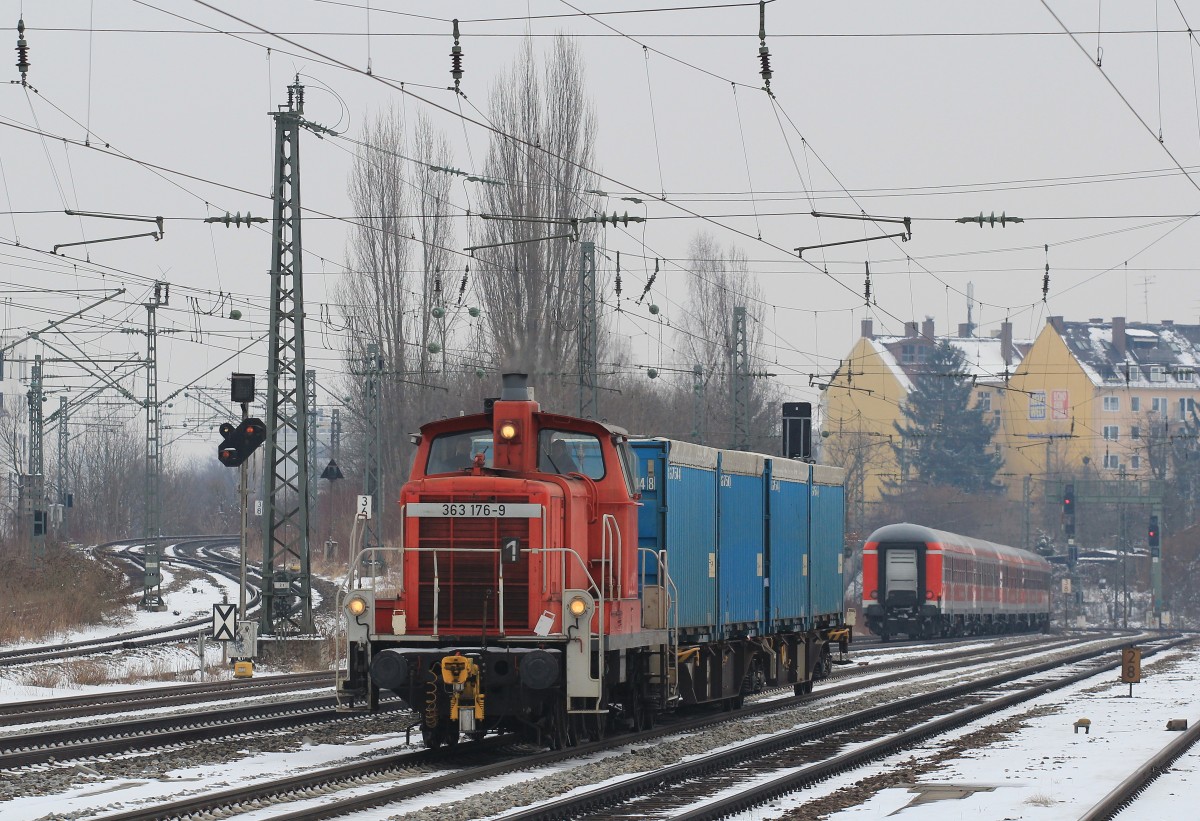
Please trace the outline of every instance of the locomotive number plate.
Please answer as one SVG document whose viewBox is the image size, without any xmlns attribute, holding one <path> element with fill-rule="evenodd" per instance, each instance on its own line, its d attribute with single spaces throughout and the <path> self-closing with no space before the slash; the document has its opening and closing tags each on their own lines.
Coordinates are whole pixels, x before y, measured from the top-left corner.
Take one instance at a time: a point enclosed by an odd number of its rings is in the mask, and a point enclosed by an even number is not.
<svg viewBox="0 0 1200 821">
<path fill-rule="evenodd" d="M 454 517 L 477 518 L 542 518 L 542 506 L 537 504 L 523 503 L 479 502 L 461 502 L 459 503 L 409 503 L 406 508 L 407 515 L 411 517 L 432 518 L 449 518 Z"/>
</svg>

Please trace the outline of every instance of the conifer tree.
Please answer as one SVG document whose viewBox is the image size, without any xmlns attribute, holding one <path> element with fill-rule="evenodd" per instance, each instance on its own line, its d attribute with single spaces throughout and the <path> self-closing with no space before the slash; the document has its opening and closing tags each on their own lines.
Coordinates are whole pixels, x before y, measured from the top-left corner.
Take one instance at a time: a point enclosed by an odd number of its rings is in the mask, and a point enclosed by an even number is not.
<svg viewBox="0 0 1200 821">
<path fill-rule="evenodd" d="M 983 409 L 971 406 L 974 383 L 972 377 L 965 372 L 965 357 L 959 349 L 942 340 L 934 347 L 922 369 L 913 376 L 914 387 L 901 409 L 904 421 L 893 423 L 901 440 L 893 445 L 899 463 L 911 478 L 932 485 L 950 486 L 967 492 L 1000 489 L 994 480 L 1002 458 L 991 450 L 991 440 L 997 424 L 987 418 Z"/>
</svg>

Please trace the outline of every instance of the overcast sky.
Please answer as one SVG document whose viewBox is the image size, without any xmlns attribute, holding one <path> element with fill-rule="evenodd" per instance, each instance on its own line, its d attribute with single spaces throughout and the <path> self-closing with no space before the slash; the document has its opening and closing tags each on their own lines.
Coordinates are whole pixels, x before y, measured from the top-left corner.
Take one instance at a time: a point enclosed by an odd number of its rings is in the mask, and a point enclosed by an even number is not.
<svg viewBox="0 0 1200 821">
<path fill-rule="evenodd" d="M 1011 3 L 773 2 L 766 7 L 775 104 L 759 88 L 758 4 L 591 16 L 577 13 L 680 6 L 676 3 L 456 2 L 301 0 L 247 3 L 170 0 L 0 0 L 0 17 L 9 32 L 4 80 L 15 81 L 16 21 L 24 14 L 34 92 L 10 81 L 0 87 L 0 271 L 6 334 L 25 334 L 120 287 L 127 292 L 71 327 L 73 340 L 95 357 L 144 349 L 144 337 L 120 332 L 145 326 L 144 303 L 156 278 L 173 285 L 159 324 L 177 332 L 160 341 L 160 396 L 196 381 L 224 390 L 230 370 L 264 371 L 262 342 L 224 366 L 222 360 L 266 333 L 270 231 L 205 225 L 204 217 L 242 210 L 269 217 L 274 111 L 296 72 L 307 86 L 306 117 L 353 138 L 384 107 L 427 113 L 453 144 L 456 167 L 478 173 L 486 156 L 488 92 L 529 35 L 540 51 L 556 31 L 576 37 L 586 59 L 588 90 L 598 115 L 597 171 L 605 175 L 606 210 L 650 217 L 644 226 L 607 230 L 600 239 L 608 271 L 620 250 L 626 296 L 639 294 L 656 257 L 664 260 L 652 294 L 659 316 L 629 303 L 616 324 L 642 367 L 683 367 L 670 328 L 686 305 L 686 278 L 679 267 L 697 230 L 744 250 L 766 294 L 767 362 L 791 399 L 816 399 L 809 382 L 829 374 L 853 344 L 865 315 L 884 333 L 900 333 L 906 320 L 934 317 L 939 332 L 966 320 L 968 283 L 973 283 L 976 321 L 985 336 L 1009 318 L 1018 337 L 1035 337 L 1049 315 L 1198 322 L 1200 295 L 1194 264 L 1200 192 L 1200 123 L 1195 62 L 1200 45 L 1186 30 L 1200 23 L 1200 2 L 1112 3 L 1069 1 Z M 355 144 L 304 133 L 301 158 L 309 361 L 324 386 L 342 369 L 336 308 L 327 311 L 346 253 L 347 184 Z M 882 240 L 796 254 L 793 249 L 901 230 L 896 224 L 812 218 L 812 210 L 912 219 L 912 240 Z M 163 240 L 143 238 L 50 251 L 56 244 L 146 232 L 152 224 L 66 216 L 65 209 L 166 217 Z M 448 91 L 452 17 L 461 19 L 465 100 Z M 980 212 L 1022 216 L 1022 224 L 990 228 L 952 222 Z M 200 419 L 201 407 L 180 402 L 166 422 Z M 454 186 L 457 207 L 475 204 L 474 183 Z M 874 304 L 864 306 L 864 270 L 870 262 Z M 469 245 L 464 217 L 454 247 Z M 1046 263 L 1051 286 L 1041 298 Z"/>
</svg>

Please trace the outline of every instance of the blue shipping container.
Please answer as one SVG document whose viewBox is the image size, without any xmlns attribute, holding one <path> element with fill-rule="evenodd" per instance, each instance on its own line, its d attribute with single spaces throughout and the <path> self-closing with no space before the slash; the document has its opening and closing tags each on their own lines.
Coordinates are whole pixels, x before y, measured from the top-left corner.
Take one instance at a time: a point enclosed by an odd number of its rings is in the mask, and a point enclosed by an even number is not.
<svg viewBox="0 0 1200 821">
<path fill-rule="evenodd" d="M 804 628 L 811 623 L 809 588 L 809 540 L 810 464 L 803 462 L 775 457 L 768 461 L 769 490 L 767 500 L 769 521 L 768 538 L 768 630 Z"/>
<path fill-rule="evenodd" d="M 765 543 L 766 538 L 765 457 L 759 454 L 738 451 L 722 450 L 720 454 L 718 504 L 718 546 L 717 566 L 722 632 L 725 637 L 755 635 L 762 633 L 766 605 L 764 583 Z"/>
<path fill-rule="evenodd" d="M 845 495 L 844 490 L 844 469 L 813 464 L 810 506 L 810 589 L 813 618 L 828 617 L 840 624 L 843 610 L 843 567 Z"/>
<path fill-rule="evenodd" d="M 668 571 L 674 584 L 675 611 L 682 641 L 716 637 L 719 614 L 717 592 L 717 474 L 718 450 L 694 444 L 666 439 L 630 440 L 638 462 L 637 470 L 643 505 L 639 509 L 639 547 L 666 553 Z M 657 583 L 657 566 L 642 554 L 638 564 L 643 584 Z"/>
</svg>

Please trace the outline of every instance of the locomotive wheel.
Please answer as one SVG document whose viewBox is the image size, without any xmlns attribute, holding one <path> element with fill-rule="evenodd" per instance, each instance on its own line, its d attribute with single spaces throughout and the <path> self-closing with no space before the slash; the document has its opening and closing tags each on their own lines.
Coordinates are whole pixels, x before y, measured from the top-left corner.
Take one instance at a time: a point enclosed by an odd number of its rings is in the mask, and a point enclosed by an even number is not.
<svg viewBox="0 0 1200 821">
<path fill-rule="evenodd" d="M 422 725 L 421 730 L 423 742 L 428 750 L 434 750 L 441 746 L 441 736 L 440 725 L 432 728 Z"/>
<path fill-rule="evenodd" d="M 559 699 L 549 719 L 549 727 L 547 735 L 547 741 L 550 749 L 556 751 L 575 745 L 576 741 L 572 736 L 565 704 Z"/>
</svg>

